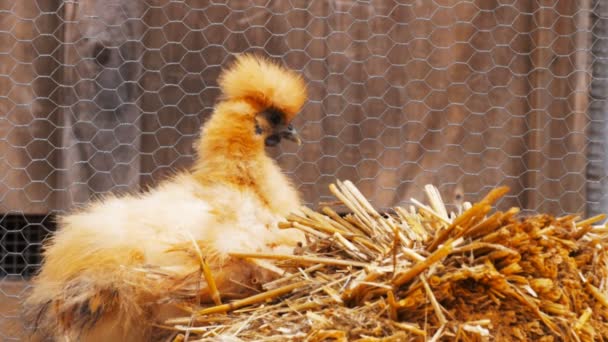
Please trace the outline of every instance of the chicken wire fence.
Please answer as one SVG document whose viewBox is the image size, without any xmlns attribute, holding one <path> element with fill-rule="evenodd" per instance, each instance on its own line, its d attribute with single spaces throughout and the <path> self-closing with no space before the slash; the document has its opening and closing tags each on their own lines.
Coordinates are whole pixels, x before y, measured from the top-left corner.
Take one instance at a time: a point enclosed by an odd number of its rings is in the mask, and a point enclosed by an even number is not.
<svg viewBox="0 0 608 342">
<path fill-rule="evenodd" d="M 378 209 L 410 204 L 410 198 L 421 198 L 424 184 L 436 184 L 447 202 L 474 201 L 497 185 L 508 185 L 512 191 L 499 205 L 521 207 L 526 212 L 594 214 L 608 210 L 606 163 L 608 44 L 608 2 L 600 0 L 481 0 L 377 1 L 325 0 L 259 1 L 159 0 L 0 0 L 0 325 L 15 319 L 26 281 L 39 264 L 40 241 L 54 229 L 53 215 L 78 207 L 104 193 L 129 191 L 152 185 L 178 169 L 191 165 L 194 142 L 219 93 L 216 81 L 219 72 L 238 52 L 253 51 L 276 59 L 301 72 L 309 85 L 309 101 L 294 123 L 304 139 L 303 146 L 285 144 L 270 152 L 294 181 L 309 206 L 332 200 L 327 186 L 337 179 L 351 179 Z"/>
</svg>

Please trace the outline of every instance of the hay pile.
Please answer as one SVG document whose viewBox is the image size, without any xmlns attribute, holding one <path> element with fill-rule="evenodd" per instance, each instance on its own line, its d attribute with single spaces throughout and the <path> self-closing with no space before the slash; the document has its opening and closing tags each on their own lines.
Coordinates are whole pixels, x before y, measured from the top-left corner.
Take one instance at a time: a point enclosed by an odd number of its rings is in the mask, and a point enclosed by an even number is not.
<svg viewBox="0 0 608 342">
<path fill-rule="evenodd" d="M 179 332 L 175 340 L 247 340 L 280 341 L 291 340 L 322 341 L 401 341 L 446 340 L 483 341 L 487 340 L 594 341 L 608 340 L 608 228 L 591 226 L 605 217 L 596 217 L 582 221 L 573 216 L 557 218 L 546 215 L 517 218 L 518 208 L 491 213 L 492 205 L 507 192 L 507 188 L 496 188 L 481 201 L 473 205 L 466 203 L 454 213 L 448 213 L 435 187 L 426 186 L 428 205 L 415 201 L 416 208 L 397 208 L 388 216 L 379 214 L 350 182 L 339 182 L 329 189 L 351 213 L 343 217 L 327 206 L 319 213 L 305 208 L 301 214 L 289 216 L 283 227 L 294 227 L 307 233 L 308 243 L 295 256 L 281 255 L 234 254 L 239 257 L 258 260 L 271 259 L 283 274 L 281 278 L 264 285 L 266 292 L 230 303 L 202 308 L 190 308 L 192 315 L 165 322 L 167 327 Z"/>
</svg>

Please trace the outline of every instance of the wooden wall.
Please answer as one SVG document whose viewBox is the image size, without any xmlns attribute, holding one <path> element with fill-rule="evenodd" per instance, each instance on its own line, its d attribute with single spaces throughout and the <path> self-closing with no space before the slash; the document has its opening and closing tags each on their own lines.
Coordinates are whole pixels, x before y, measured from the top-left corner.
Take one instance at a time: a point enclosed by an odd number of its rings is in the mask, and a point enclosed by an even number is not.
<svg viewBox="0 0 608 342">
<path fill-rule="evenodd" d="M 516 205 L 535 211 L 560 213 L 585 211 L 586 130 L 588 125 L 587 100 L 590 82 L 590 14 L 587 1 L 463 0 L 407 1 L 375 0 L 367 2 L 346 0 L 245 1 L 97 0 L 62 1 L 58 0 L 0 0 L 0 211 L 40 213 L 71 208 L 107 191 L 123 191 L 153 184 L 175 170 L 191 165 L 192 143 L 217 98 L 216 76 L 236 52 L 253 51 L 281 59 L 285 64 L 302 72 L 310 85 L 310 100 L 295 123 L 306 143 L 299 148 L 286 144 L 279 150 L 270 150 L 299 186 L 308 204 L 330 199 L 327 186 L 337 178 L 354 180 L 377 207 L 406 204 L 410 197 L 422 198 L 421 189 L 427 183 L 437 184 L 447 200 L 463 197 L 473 201 L 493 187 L 504 183 L 513 189 L 503 205 Z"/>
</svg>

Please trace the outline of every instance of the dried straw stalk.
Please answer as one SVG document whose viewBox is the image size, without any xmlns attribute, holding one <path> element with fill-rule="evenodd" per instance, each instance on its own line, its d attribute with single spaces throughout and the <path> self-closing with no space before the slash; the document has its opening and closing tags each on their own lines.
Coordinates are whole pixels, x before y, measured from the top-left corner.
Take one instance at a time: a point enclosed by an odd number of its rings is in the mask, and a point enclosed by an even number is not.
<svg viewBox="0 0 608 342">
<path fill-rule="evenodd" d="M 194 290 L 188 300 L 187 289 L 179 290 L 180 306 L 188 308 L 190 315 L 164 323 L 176 332 L 175 340 L 273 341 L 412 341 L 435 340 L 484 341 L 488 340 L 599 341 L 608 340 L 608 227 L 592 226 L 605 219 L 603 215 L 582 220 L 572 216 L 555 218 L 547 214 L 518 218 L 518 208 L 490 213 L 492 205 L 509 191 L 504 187 L 494 189 L 483 199 L 473 205 L 466 203 L 454 213 L 449 213 L 436 188 L 428 185 L 425 189 L 429 204 L 414 201 L 416 208 L 395 208 L 391 216 L 378 213 L 351 182 L 338 182 L 329 189 L 350 212 L 343 217 L 327 206 L 316 212 L 304 207 L 299 214 L 291 214 L 281 228 L 295 227 L 306 233 L 309 243 L 296 255 L 278 255 L 233 253 L 233 257 L 270 260 L 284 275 L 264 285 L 265 291 L 254 296 L 222 304 L 208 267 L 202 260 L 203 282 L 206 278 L 216 305 L 191 308 Z"/>
</svg>

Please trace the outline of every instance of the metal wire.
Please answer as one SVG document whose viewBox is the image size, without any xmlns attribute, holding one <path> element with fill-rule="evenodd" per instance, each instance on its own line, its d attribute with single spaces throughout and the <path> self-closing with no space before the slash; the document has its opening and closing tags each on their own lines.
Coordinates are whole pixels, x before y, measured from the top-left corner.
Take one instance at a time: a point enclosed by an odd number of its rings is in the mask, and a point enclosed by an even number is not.
<svg viewBox="0 0 608 342">
<path fill-rule="evenodd" d="M 606 65 L 608 58 L 606 1 L 448 0 L 416 1 L 292 0 L 288 1 L 124 0 L 80 0 L 76 1 L 0 0 L 0 213 L 5 214 L 0 222 L 0 338 L 17 339 L 17 333 L 5 331 L 5 324 L 19 322 L 14 310 L 23 297 L 24 283 L 40 263 L 40 242 L 54 229 L 52 216 L 80 206 L 104 193 L 127 191 L 154 184 L 176 170 L 192 164 L 192 143 L 218 98 L 217 74 L 238 52 L 253 51 L 275 58 L 303 74 L 310 88 L 310 100 L 295 122 L 305 142 L 302 147 L 286 145 L 270 152 L 299 187 L 306 204 L 314 207 L 332 199 L 326 187 L 337 179 L 352 179 L 379 209 L 409 204 L 411 196 L 421 199 L 424 184 L 437 184 L 447 202 L 474 201 L 494 186 L 508 184 L 512 190 L 500 206 L 519 205 L 527 212 L 595 214 L 607 210 L 606 139 L 607 128 Z"/>
</svg>

